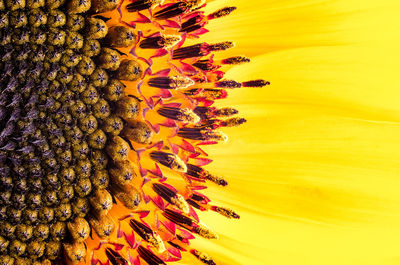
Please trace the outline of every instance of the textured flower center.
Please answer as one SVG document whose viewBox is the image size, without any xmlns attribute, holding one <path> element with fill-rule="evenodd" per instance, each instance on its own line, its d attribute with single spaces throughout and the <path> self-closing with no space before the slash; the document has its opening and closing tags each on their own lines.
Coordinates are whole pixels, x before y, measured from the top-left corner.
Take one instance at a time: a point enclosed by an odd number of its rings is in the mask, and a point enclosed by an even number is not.
<svg viewBox="0 0 400 265">
<path fill-rule="evenodd" d="M 131 263 L 140 258 L 151 264 L 159 264 L 176 259 L 180 251 L 187 249 L 194 257 L 207 264 L 214 264 L 210 256 L 188 246 L 193 233 L 212 240 L 218 236 L 199 222 L 194 208 L 201 210 L 212 210 L 230 218 L 240 218 L 231 210 L 209 204 L 209 199 L 197 191 L 206 180 L 223 186 L 228 185 L 226 181 L 201 167 L 211 161 L 199 146 L 228 140 L 218 128 L 236 126 L 246 121 L 241 118 L 225 118 L 237 114 L 236 109 L 212 107 L 214 100 L 226 97 L 227 89 L 265 86 L 267 82 L 258 80 L 240 83 L 232 80 L 222 80 L 224 72 L 217 70 L 224 65 L 239 64 L 250 60 L 240 56 L 214 61 L 213 53 L 233 47 L 233 42 L 182 46 L 185 39 L 202 35 L 207 21 L 227 15 L 236 8 L 225 8 L 206 16 L 198 9 L 204 6 L 201 1 L 188 1 L 164 3 L 154 0 L 141 0 L 123 4 L 118 1 L 98 0 L 0 0 L 0 125 L 0 265 L 57 263 L 66 258 L 73 263 L 87 260 L 86 240 L 92 235 L 102 241 L 100 259 L 105 257 L 113 264 L 124 264 L 129 255 Z M 185 188 L 176 188 L 168 182 L 168 175 L 178 174 Z M 134 21 L 124 22 L 125 14 L 137 16 L 137 23 L 143 23 L 146 35 Z M 153 60 L 161 58 L 169 65 L 167 69 L 160 69 Z M 124 215 L 112 215 L 110 211 L 117 202 Z M 140 247 L 134 239 L 135 234 L 142 240 Z M 129 227 L 129 232 L 121 232 L 124 225 Z M 99 262 L 92 253 L 92 264 Z"/>
</svg>

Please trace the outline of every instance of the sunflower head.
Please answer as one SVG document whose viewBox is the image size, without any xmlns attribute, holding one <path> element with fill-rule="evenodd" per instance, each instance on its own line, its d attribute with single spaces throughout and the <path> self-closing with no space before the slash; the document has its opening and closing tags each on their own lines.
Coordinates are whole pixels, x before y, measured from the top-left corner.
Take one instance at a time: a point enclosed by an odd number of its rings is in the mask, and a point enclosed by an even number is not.
<svg viewBox="0 0 400 265">
<path fill-rule="evenodd" d="M 210 181 L 223 186 L 228 185 L 226 180 L 209 172 L 201 167 L 212 161 L 200 146 L 227 140 L 227 136 L 218 128 L 236 126 L 246 122 L 243 118 L 229 117 L 239 112 L 232 108 L 217 108 L 213 106 L 215 100 L 226 97 L 229 89 L 264 86 L 268 83 L 260 79 L 241 83 L 231 80 L 224 80 L 224 67 L 250 61 L 242 56 L 220 59 L 214 58 L 214 53 L 233 48 L 233 42 L 183 44 L 187 40 L 194 40 L 204 33 L 208 21 L 229 15 L 236 7 L 227 7 L 206 15 L 201 10 L 205 5 L 204 1 L 172 1 L 138 0 L 125 3 L 115 0 L 0 0 L 0 125 L 0 264 L 55 264 L 89 262 L 94 265 L 107 260 L 112 264 L 138 263 L 140 258 L 149 264 L 162 264 L 179 259 L 182 251 L 186 251 L 205 264 L 215 264 L 211 257 L 189 245 L 195 234 L 208 239 L 217 239 L 217 234 L 200 222 L 194 209 L 202 211 L 210 210 L 231 218 L 240 218 L 232 210 L 211 204 L 209 199 L 199 192 Z"/>
</svg>

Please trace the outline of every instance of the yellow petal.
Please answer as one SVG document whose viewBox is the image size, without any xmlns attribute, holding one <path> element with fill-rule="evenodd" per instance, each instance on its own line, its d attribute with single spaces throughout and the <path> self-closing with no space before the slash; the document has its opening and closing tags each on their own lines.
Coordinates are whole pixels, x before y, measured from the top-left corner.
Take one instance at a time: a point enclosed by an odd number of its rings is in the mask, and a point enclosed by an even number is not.
<svg viewBox="0 0 400 265">
<path fill-rule="evenodd" d="M 271 86 L 266 88 L 244 88 L 231 92 L 228 99 L 218 103 L 237 107 L 248 122 L 239 129 L 224 130 L 231 137 L 228 144 L 206 149 L 215 160 L 208 168 L 218 174 L 226 176 L 230 184 L 225 188 L 212 187 L 206 192 L 215 202 L 235 209 L 242 215 L 239 223 L 208 213 L 201 218 L 220 234 L 220 241 L 214 244 L 200 242 L 201 247 L 224 264 L 399 264 L 398 254 L 400 229 L 400 163 L 400 122 L 399 88 L 396 76 L 399 68 L 399 34 L 395 33 L 400 24 L 396 14 L 399 6 L 398 2 L 356 1 L 236 1 L 240 18 L 233 16 L 224 19 L 224 23 L 213 23 L 212 32 L 205 36 L 215 40 L 231 39 L 239 43 L 233 52 L 253 55 L 251 64 L 235 68 L 228 72 L 228 77 L 243 81 L 256 78 L 265 78 L 271 81 Z M 227 4 L 215 1 L 215 6 Z"/>
</svg>

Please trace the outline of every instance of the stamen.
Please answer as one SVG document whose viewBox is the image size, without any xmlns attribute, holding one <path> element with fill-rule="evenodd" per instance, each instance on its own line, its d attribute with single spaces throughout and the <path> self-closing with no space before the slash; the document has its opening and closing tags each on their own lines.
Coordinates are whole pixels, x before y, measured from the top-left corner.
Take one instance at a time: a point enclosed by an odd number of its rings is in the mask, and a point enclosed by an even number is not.
<svg viewBox="0 0 400 265">
<path fill-rule="evenodd" d="M 173 211 L 169 209 L 167 209 L 163 212 L 163 216 L 167 218 L 169 220 L 183 227 L 188 230 L 198 234 L 203 237 L 209 239 L 215 239 L 219 237 L 216 234 L 206 227 L 202 225 L 198 224 L 193 220 L 177 212 Z"/>
<path fill-rule="evenodd" d="M 191 110 L 186 108 L 184 109 L 169 107 L 163 107 L 157 110 L 157 112 L 161 115 L 168 118 L 175 120 L 194 124 L 199 122 L 200 120 L 199 116 L 198 116 Z"/>
<path fill-rule="evenodd" d="M 160 236 L 151 229 L 145 225 L 138 221 L 134 219 L 130 219 L 130 225 L 138 235 L 158 249 L 158 252 L 161 253 L 165 251 L 165 246 Z"/>
<path fill-rule="evenodd" d="M 214 107 L 203 107 L 199 106 L 201 107 L 197 107 L 192 111 L 195 113 L 203 120 L 210 119 L 216 117 L 226 117 L 234 115 L 238 113 L 238 112 L 236 109 L 227 107 L 228 108 L 224 108 L 218 109 Z"/>
<path fill-rule="evenodd" d="M 205 264 L 210 265 L 216 265 L 216 264 L 208 254 L 201 252 L 195 249 L 193 249 L 189 252 L 192 254 L 198 259 Z"/>
<path fill-rule="evenodd" d="M 244 82 L 241 84 L 245 87 L 263 87 L 267 85 L 270 85 L 270 82 L 264 80 L 258 79 L 260 80 L 256 80 Z"/>
<path fill-rule="evenodd" d="M 214 61 L 207 59 L 203 60 L 198 60 L 196 63 L 192 64 L 194 66 L 204 71 L 212 71 L 219 68 L 221 66 L 217 65 L 214 65 L 212 62 Z"/>
<path fill-rule="evenodd" d="M 224 121 L 222 121 L 221 125 L 227 127 L 233 127 L 238 126 L 246 122 L 247 120 L 243 118 L 231 118 L 229 119 L 228 119 Z"/>
<path fill-rule="evenodd" d="M 137 250 L 141 258 L 142 258 L 150 265 L 166 265 L 159 257 L 154 254 L 149 250 L 140 245 Z"/>
<path fill-rule="evenodd" d="M 183 138 L 194 140 L 211 140 L 222 141 L 226 142 L 228 138 L 225 134 L 219 131 L 215 131 L 210 129 L 194 128 L 180 128 L 177 135 Z"/>
<path fill-rule="evenodd" d="M 200 0 L 190 0 L 186 2 L 179 2 L 171 5 L 159 11 L 158 11 L 154 14 L 154 18 L 159 20 L 163 20 L 171 18 L 182 14 L 192 9 L 196 8 L 196 6 L 200 5 L 202 1 Z"/>
<path fill-rule="evenodd" d="M 173 204 L 179 209 L 183 211 L 183 212 L 188 214 L 189 212 L 189 208 L 187 203 L 183 196 L 181 194 L 177 194 L 175 197 L 171 198 L 172 204 Z"/>
<path fill-rule="evenodd" d="M 189 33 L 199 29 L 202 28 L 205 23 L 206 22 L 200 23 L 203 19 L 203 16 L 198 15 L 189 19 L 183 23 L 182 22 L 181 29 L 180 28 L 179 32 L 185 32 Z M 199 23 L 201 24 L 198 24 Z"/>
<path fill-rule="evenodd" d="M 183 250 L 183 248 L 177 244 L 176 244 L 173 242 L 172 241 L 168 241 L 169 244 L 175 248 L 179 250 Z"/>
<path fill-rule="evenodd" d="M 238 111 L 236 109 L 227 107 L 228 108 L 222 108 L 218 110 L 214 111 L 215 115 L 220 116 L 221 116 L 225 117 L 234 115 L 238 113 Z"/>
<path fill-rule="evenodd" d="M 218 239 L 218 235 L 212 231 L 208 228 L 199 224 L 197 226 L 193 227 L 192 231 L 207 239 Z"/>
<path fill-rule="evenodd" d="M 168 202 L 172 204 L 173 204 L 186 213 L 190 212 L 189 211 L 189 208 L 185 200 L 182 195 L 178 194 L 169 188 L 164 185 L 158 183 L 154 183 L 153 185 L 153 189 L 154 191 Z"/>
<path fill-rule="evenodd" d="M 195 89 L 191 89 L 184 91 L 184 94 L 191 96 L 202 97 L 214 99 L 221 99 L 226 97 L 227 96 L 227 92 L 225 90 L 221 89 L 208 89 L 210 88 L 203 89 L 193 88 Z"/>
<path fill-rule="evenodd" d="M 221 51 L 226 50 L 230 48 L 234 47 L 234 43 L 229 41 L 225 41 L 227 42 L 216 43 L 218 44 L 212 44 L 208 46 L 210 47 L 208 47 L 210 51 Z"/>
<path fill-rule="evenodd" d="M 183 76 L 172 76 L 170 77 L 158 77 L 150 78 L 148 82 L 149 87 L 150 86 L 155 87 L 162 89 L 183 89 L 188 87 L 194 84 L 195 82 L 191 79 L 189 77 Z"/>
<path fill-rule="evenodd" d="M 172 203 L 171 198 L 175 197 L 177 193 L 172 190 L 169 188 L 161 184 L 157 183 L 153 183 L 153 190 L 159 195 L 163 198 L 170 203 Z"/>
<path fill-rule="evenodd" d="M 173 154 L 159 151 L 154 151 L 150 153 L 150 157 L 157 162 L 165 166 L 177 171 L 182 172 L 186 172 L 187 168 L 185 163 L 177 156 Z"/>
<path fill-rule="evenodd" d="M 177 224 L 186 228 L 188 227 L 192 227 L 195 221 L 177 212 L 173 211 L 169 209 L 167 209 L 162 213 L 164 217 L 173 222 L 176 224 Z"/>
<path fill-rule="evenodd" d="M 152 234 L 153 234 L 153 230 L 148 227 L 145 225 L 134 219 L 131 219 L 129 224 L 137 234 L 145 240 L 148 241 Z"/>
<path fill-rule="evenodd" d="M 224 81 L 221 81 L 215 82 L 215 87 L 222 88 L 228 88 L 232 89 L 235 88 L 239 88 L 243 85 L 242 84 L 232 80 L 228 80 Z"/>
<path fill-rule="evenodd" d="M 232 210 L 227 208 L 215 206 L 212 206 L 210 209 L 221 214 L 222 215 L 229 218 L 239 219 L 241 217 L 237 214 Z"/>
<path fill-rule="evenodd" d="M 124 258 L 117 252 L 110 248 L 106 248 L 106 250 L 105 252 L 107 257 L 111 263 L 113 265 L 127 265 L 129 264 L 127 260 Z"/>
<path fill-rule="evenodd" d="M 142 10 L 149 9 L 154 5 L 162 3 L 163 0 L 136 0 L 126 6 L 128 12 L 137 12 Z"/>
<path fill-rule="evenodd" d="M 139 47 L 143 49 L 155 49 L 168 48 L 173 46 L 181 40 L 181 36 L 167 35 L 169 36 L 165 35 L 164 36 L 150 37 L 145 39 L 140 42 Z"/>
<path fill-rule="evenodd" d="M 192 199 L 187 199 L 186 201 L 192 206 L 202 211 L 204 211 L 207 209 L 203 207 Z"/>
<path fill-rule="evenodd" d="M 218 18 L 223 17 L 228 15 L 235 10 L 236 10 L 236 7 L 226 7 L 221 9 L 220 9 L 208 15 L 207 17 L 209 20 Z"/>
<path fill-rule="evenodd" d="M 183 59 L 188 58 L 199 57 L 207 55 L 211 52 L 214 51 L 220 51 L 228 49 L 233 47 L 234 46 L 233 42 L 221 42 L 223 43 L 211 44 L 203 43 L 185 47 L 182 47 L 174 50 L 172 59 Z"/>
<path fill-rule="evenodd" d="M 196 126 L 196 127 L 206 129 L 216 129 L 220 127 L 231 127 L 238 126 L 246 122 L 247 121 L 243 118 L 232 118 L 224 121 L 219 119 L 208 119 L 202 120 L 201 124 Z"/>
<path fill-rule="evenodd" d="M 225 59 L 224 58 L 221 62 L 222 64 L 237 65 L 244 63 L 246 63 L 250 62 L 250 59 L 246 57 L 240 56 L 236 56 L 238 57 L 232 57 Z"/>
<path fill-rule="evenodd" d="M 206 179 L 211 181 L 217 184 L 222 186 L 226 186 L 228 184 L 226 180 L 225 180 L 221 177 L 215 176 L 206 170 L 198 166 L 191 164 L 187 164 L 187 170 L 186 174 L 192 177 L 200 179 Z M 196 195 L 192 195 L 192 197 L 192 199 L 195 199 L 197 197 L 193 197 Z"/>
</svg>

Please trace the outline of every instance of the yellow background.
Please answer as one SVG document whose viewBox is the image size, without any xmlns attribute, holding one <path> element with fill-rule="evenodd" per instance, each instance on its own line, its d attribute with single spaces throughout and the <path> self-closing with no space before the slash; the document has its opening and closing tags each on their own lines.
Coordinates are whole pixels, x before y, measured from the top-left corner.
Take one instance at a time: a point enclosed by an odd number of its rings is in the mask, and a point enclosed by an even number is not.
<svg viewBox="0 0 400 265">
<path fill-rule="evenodd" d="M 400 1 L 317 0 L 313 1 L 277 0 L 240 0 L 236 1 L 212 1 L 207 8 L 210 12 L 222 6 L 237 6 L 238 10 L 228 17 L 213 21 L 208 26 L 211 32 L 203 36 L 211 42 L 231 40 L 237 44 L 235 48 L 219 56 L 245 54 L 252 58 L 252 63 L 231 69 L 227 76 L 242 81 L 257 78 L 271 80 L 271 86 L 263 88 L 242 88 L 231 92 L 230 97 L 218 104 L 237 107 L 248 122 L 239 128 L 224 130 L 230 137 L 229 143 L 207 148 L 215 161 L 207 169 L 226 177 L 231 182 L 226 188 L 212 187 L 207 192 L 216 203 L 231 207 L 240 213 L 241 220 L 230 220 L 212 213 L 204 214 L 201 219 L 222 237 L 214 243 L 199 240 L 196 244 L 214 257 L 219 264 L 273 265 L 290 264 L 400 264 L 400 109 L 399 74 L 400 23 L 398 17 Z"/>
</svg>

